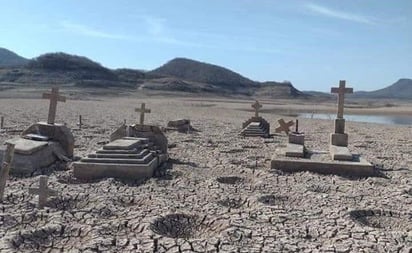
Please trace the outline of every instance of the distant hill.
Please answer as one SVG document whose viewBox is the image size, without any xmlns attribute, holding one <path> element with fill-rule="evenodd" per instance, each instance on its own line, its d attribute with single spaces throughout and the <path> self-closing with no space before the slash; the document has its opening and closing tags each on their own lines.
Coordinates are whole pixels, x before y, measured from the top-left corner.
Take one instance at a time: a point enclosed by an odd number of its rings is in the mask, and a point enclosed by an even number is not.
<svg viewBox="0 0 412 253">
<path fill-rule="evenodd" d="M 298 90 L 289 82 L 275 82 L 271 81 L 273 82 L 265 82 L 261 83 L 259 88 L 255 91 L 255 96 L 261 97 L 282 98 L 291 98 L 306 97 L 310 96 Z"/>
<path fill-rule="evenodd" d="M 175 58 L 162 66 L 149 72 L 149 74 L 167 77 L 176 77 L 181 79 L 195 82 L 212 84 L 224 88 L 234 90 L 238 89 L 249 88 L 256 85 L 257 83 L 230 70 L 216 65 L 201 62 L 184 58 Z"/>
<path fill-rule="evenodd" d="M 375 98 L 398 99 L 412 99 L 412 79 L 410 79 L 402 78 L 393 84 L 385 88 L 373 91 L 368 92 L 364 91 L 355 92 L 351 97 L 362 98 Z"/>
<path fill-rule="evenodd" d="M 151 71 L 145 71 L 125 68 L 113 70 L 105 67 L 100 64 L 85 57 L 60 52 L 43 54 L 31 60 L 27 60 L 25 65 L 17 67 L 8 67 L 0 68 L 0 89 L 29 86 L 34 86 L 38 84 L 51 85 L 62 85 L 81 88 L 107 88 L 109 93 L 111 88 L 122 88 L 144 90 L 154 90 L 172 92 L 181 92 L 201 94 L 211 94 L 233 96 L 251 96 L 271 98 L 289 98 L 306 97 L 289 82 L 266 82 L 262 83 L 251 80 L 229 69 L 215 65 L 183 58 L 175 58 L 162 66 Z"/>
<path fill-rule="evenodd" d="M 13 52 L 4 48 L 0 48 L 0 67 L 12 67 L 25 65 L 29 60 L 20 56 Z"/>
</svg>

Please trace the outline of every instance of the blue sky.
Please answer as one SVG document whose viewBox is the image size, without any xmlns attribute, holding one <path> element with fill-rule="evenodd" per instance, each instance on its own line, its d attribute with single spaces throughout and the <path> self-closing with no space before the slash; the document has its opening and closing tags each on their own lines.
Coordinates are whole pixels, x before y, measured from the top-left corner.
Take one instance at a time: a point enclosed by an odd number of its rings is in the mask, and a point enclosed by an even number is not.
<svg viewBox="0 0 412 253">
<path fill-rule="evenodd" d="M 0 0 L 0 45 L 30 59 L 46 52 L 65 52 L 88 57 L 110 68 L 128 67 L 151 70 L 176 57 L 185 57 L 224 66 L 254 80 L 290 80 L 298 89 L 328 91 L 331 86 L 336 86 L 340 79 L 346 79 L 348 84 L 356 90 L 373 90 L 389 85 L 403 77 L 412 78 L 412 0 L 331 0 L 325 1 L 267 0 L 71 0 L 46 1 L 42 0 L 22 0 L 18 1 Z"/>
</svg>

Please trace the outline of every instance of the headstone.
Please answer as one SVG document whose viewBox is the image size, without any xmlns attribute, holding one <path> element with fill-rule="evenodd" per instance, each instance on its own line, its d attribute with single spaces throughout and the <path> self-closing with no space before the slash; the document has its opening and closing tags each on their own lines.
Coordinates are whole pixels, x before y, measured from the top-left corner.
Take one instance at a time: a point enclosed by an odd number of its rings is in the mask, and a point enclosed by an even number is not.
<svg viewBox="0 0 412 253">
<path fill-rule="evenodd" d="M 279 127 L 274 130 L 278 133 L 279 133 L 283 131 L 284 132 L 288 135 L 290 131 L 290 127 L 294 125 L 294 122 L 292 121 L 290 121 L 286 123 L 284 120 L 285 119 L 279 119 L 278 122 L 280 125 Z"/>
<path fill-rule="evenodd" d="M 331 93 L 335 93 L 338 94 L 338 104 L 337 117 L 335 120 L 335 131 L 331 134 L 330 139 L 330 152 L 333 160 L 345 160 L 352 161 L 352 155 L 347 148 L 348 144 L 348 136 L 345 132 L 345 119 L 343 118 L 344 112 L 344 102 L 345 94 L 349 93 L 353 93 L 353 88 L 346 88 L 346 82 L 342 79 L 339 84 L 339 87 L 335 87 L 331 88 Z"/>
<path fill-rule="evenodd" d="M 141 106 L 141 108 L 136 108 L 135 110 L 136 112 L 140 112 L 140 125 L 144 125 L 144 119 L 145 113 L 151 113 L 151 110 L 146 108 L 145 105 L 145 103 L 142 103 Z"/>
<path fill-rule="evenodd" d="M 50 101 L 48 117 L 47 123 L 52 125 L 56 122 L 55 121 L 57 106 L 57 101 L 64 102 L 66 101 L 66 97 L 62 96 L 59 95 L 59 88 L 55 87 L 53 87 L 51 93 L 44 93 L 43 96 L 44 99 L 50 99 Z"/>
<path fill-rule="evenodd" d="M 260 116 L 259 115 L 259 111 L 263 106 L 257 101 L 250 106 L 254 109 L 255 115 L 246 121 L 242 124 L 242 130 L 239 134 L 246 137 L 269 137 L 270 135 L 270 126 L 268 122 Z"/>
<path fill-rule="evenodd" d="M 48 178 L 47 176 L 41 175 L 39 179 L 39 188 L 30 188 L 28 193 L 38 195 L 38 208 L 41 209 L 45 206 L 47 202 L 47 198 L 50 196 L 56 196 L 57 194 L 57 192 L 48 188 L 47 184 Z"/>
<path fill-rule="evenodd" d="M 9 176 L 9 171 L 11 164 L 13 160 L 14 152 L 14 145 L 12 144 L 7 144 L 6 152 L 5 152 L 2 165 L 1 167 L 0 176 L 0 202 L 2 202 L 3 201 L 6 183 Z"/>
</svg>

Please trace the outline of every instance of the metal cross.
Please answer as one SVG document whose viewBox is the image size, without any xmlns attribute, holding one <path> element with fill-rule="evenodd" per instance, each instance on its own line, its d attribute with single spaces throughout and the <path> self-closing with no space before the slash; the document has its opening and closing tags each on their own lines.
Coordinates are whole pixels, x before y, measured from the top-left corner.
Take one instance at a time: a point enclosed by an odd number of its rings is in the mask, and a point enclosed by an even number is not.
<svg viewBox="0 0 412 253">
<path fill-rule="evenodd" d="M 287 122 L 287 124 L 283 119 L 279 119 L 281 120 L 278 120 L 278 122 L 280 125 L 279 127 L 274 130 L 278 133 L 279 133 L 283 131 L 288 135 L 290 130 L 289 128 L 294 125 L 294 122 L 292 121 Z"/>
<path fill-rule="evenodd" d="M 253 103 L 251 107 L 255 110 L 255 117 L 259 117 L 259 110 L 263 107 L 256 99 L 255 103 Z"/>
<path fill-rule="evenodd" d="M 145 104 L 146 103 L 142 103 L 141 106 L 141 108 L 137 108 L 136 107 L 135 112 L 140 112 L 140 125 L 144 125 L 144 119 L 145 113 L 151 113 L 151 110 L 150 109 L 146 109 Z"/>
<path fill-rule="evenodd" d="M 59 95 L 59 88 L 57 87 L 53 87 L 51 91 L 51 93 L 44 93 L 42 97 L 42 98 L 46 99 L 50 99 L 50 102 L 49 111 L 47 123 L 50 124 L 54 124 L 56 115 L 57 103 L 58 101 L 62 102 L 66 102 L 66 97 L 62 96 Z"/>
<path fill-rule="evenodd" d="M 353 93 L 353 88 L 347 88 L 345 87 L 346 81 L 344 80 L 340 80 L 339 85 L 339 87 L 335 87 L 331 88 L 331 93 L 337 93 L 338 95 L 338 109 L 337 118 L 342 119 L 343 119 L 344 103 L 344 97 L 346 93 Z"/>
<path fill-rule="evenodd" d="M 15 145 L 13 144 L 7 143 L 6 151 L 4 155 L 3 162 L 0 172 L 0 202 L 2 202 L 3 201 L 4 193 L 6 185 L 6 182 L 9 176 L 9 172 L 11 164 L 13 160 L 14 155 L 14 151 Z"/>
<path fill-rule="evenodd" d="M 48 188 L 47 184 L 48 178 L 47 176 L 42 175 L 41 177 L 40 175 L 39 188 L 30 188 L 29 191 L 30 194 L 35 194 L 39 196 L 38 199 L 38 208 L 41 209 L 45 206 L 47 202 L 47 198 L 50 196 L 54 196 L 57 195 L 57 192 Z"/>
</svg>

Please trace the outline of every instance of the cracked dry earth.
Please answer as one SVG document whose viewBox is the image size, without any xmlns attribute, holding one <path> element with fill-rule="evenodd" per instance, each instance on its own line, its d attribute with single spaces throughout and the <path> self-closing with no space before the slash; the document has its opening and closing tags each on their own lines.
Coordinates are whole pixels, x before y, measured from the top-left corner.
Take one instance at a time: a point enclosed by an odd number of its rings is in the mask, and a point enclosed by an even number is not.
<svg viewBox="0 0 412 253">
<path fill-rule="evenodd" d="M 285 135 L 277 135 L 269 139 L 238 137 L 241 124 L 253 114 L 240 109 L 250 109 L 250 102 L 234 102 L 230 103 L 176 99 L 138 99 L 124 98 L 93 101 L 69 101 L 58 105 L 57 122 L 64 122 L 73 129 L 76 140 L 75 155 L 81 157 L 98 148 L 108 141 L 108 136 L 124 121 L 131 122 L 138 117 L 133 111 L 143 101 L 153 112 L 145 117 L 148 123 L 165 126 L 169 120 L 180 118 L 191 119 L 193 126 L 202 132 L 190 134 L 166 132 L 170 146 L 171 167 L 162 176 L 142 182 L 108 179 L 90 182 L 82 182 L 72 177 L 69 166 L 58 164 L 24 177 L 12 176 L 7 185 L 5 201 L 0 206 L 0 252 L 410 252 L 412 247 L 412 127 L 348 122 L 346 127 L 350 137 L 350 149 L 383 168 L 386 177 L 354 178 L 308 173 L 286 174 L 270 170 L 270 157 L 287 142 Z M 36 120 L 46 118 L 48 105 L 45 100 L 1 99 L 0 104 L 9 130 L 1 132 L 0 142 L 14 136 L 13 130 L 23 129 Z M 328 136 L 333 129 L 333 120 L 300 119 L 300 127 L 307 135 L 306 143 L 309 148 L 327 150 Z M 50 199 L 45 210 L 35 208 L 36 198 L 28 193 L 28 187 L 36 187 L 41 173 L 49 175 L 49 187 L 59 192 L 58 196 Z M 272 114 L 261 114 L 272 124 L 271 133 L 276 127 L 275 123 L 281 116 Z M 76 125 L 79 113 L 83 116 L 84 129 L 78 130 Z"/>
</svg>

